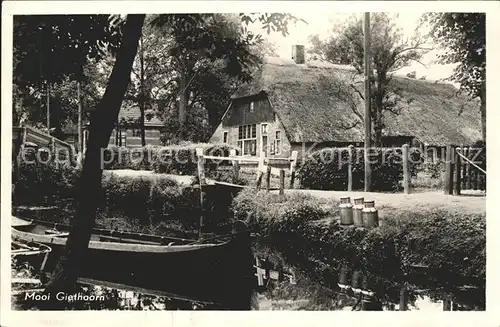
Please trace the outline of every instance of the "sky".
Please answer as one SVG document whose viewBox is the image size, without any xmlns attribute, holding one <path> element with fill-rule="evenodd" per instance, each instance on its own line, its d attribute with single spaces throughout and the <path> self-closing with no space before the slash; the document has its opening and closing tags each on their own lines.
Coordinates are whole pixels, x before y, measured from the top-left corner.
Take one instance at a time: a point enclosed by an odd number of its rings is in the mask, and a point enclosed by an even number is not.
<svg viewBox="0 0 500 327">
<path fill-rule="evenodd" d="M 307 51 L 308 45 L 308 36 L 317 34 L 322 38 L 328 37 L 332 28 L 336 25 L 343 23 L 352 13 L 318 12 L 290 12 L 296 17 L 304 19 L 307 23 L 299 22 L 295 25 L 289 26 L 289 36 L 283 37 L 281 33 L 272 33 L 268 36 L 259 24 L 249 27 L 250 30 L 261 33 L 262 36 L 271 42 L 277 47 L 276 51 L 279 56 L 285 58 L 291 58 L 291 53 L 292 45 L 297 44 L 305 45 Z M 409 72 L 415 71 L 417 79 L 425 75 L 427 80 L 437 80 L 449 77 L 455 65 L 438 65 L 433 63 L 437 58 L 437 51 L 433 50 L 428 53 L 422 58 L 421 62 L 426 65 L 425 67 L 415 62 L 395 73 L 399 75 L 404 75 Z M 418 21 L 424 12 L 402 12 L 397 14 L 392 14 L 397 26 L 401 28 L 405 36 L 409 37 L 413 36 L 418 25 Z M 418 30 L 422 34 L 426 33 L 429 27 L 423 26 Z"/>
</svg>

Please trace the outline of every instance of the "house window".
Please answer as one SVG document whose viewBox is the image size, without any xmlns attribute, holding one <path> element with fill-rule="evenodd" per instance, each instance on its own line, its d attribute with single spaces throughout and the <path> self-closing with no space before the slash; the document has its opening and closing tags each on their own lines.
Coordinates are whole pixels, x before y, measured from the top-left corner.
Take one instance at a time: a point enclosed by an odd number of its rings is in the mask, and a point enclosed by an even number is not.
<svg viewBox="0 0 500 327">
<path fill-rule="evenodd" d="M 239 126 L 238 137 L 238 146 L 241 150 L 241 155 L 256 155 L 257 146 L 256 129 L 256 124 L 249 125 Z"/>
<path fill-rule="evenodd" d="M 268 129 L 268 125 L 266 124 L 261 124 L 262 132 L 261 130 L 262 135 L 267 135 Z"/>
<path fill-rule="evenodd" d="M 276 131 L 275 149 L 275 154 L 280 154 L 281 152 L 281 131 Z"/>
<path fill-rule="evenodd" d="M 135 137 L 140 137 L 141 135 L 141 130 L 135 129 L 133 130 L 132 131 L 132 136 Z"/>
<path fill-rule="evenodd" d="M 126 146 L 127 144 L 126 136 L 127 136 L 125 131 L 120 130 L 119 133 L 119 146 Z"/>
<path fill-rule="evenodd" d="M 225 131 L 223 133 L 223 143 L 228 143 L 228 133 L 229 132 Z"/>
<path fill-rule="evenodd" d="M 250 102 L 249 107 L 250 112 L 254 112 L 254 102 L 252 102 L 254 101 Z"/>
</svg>

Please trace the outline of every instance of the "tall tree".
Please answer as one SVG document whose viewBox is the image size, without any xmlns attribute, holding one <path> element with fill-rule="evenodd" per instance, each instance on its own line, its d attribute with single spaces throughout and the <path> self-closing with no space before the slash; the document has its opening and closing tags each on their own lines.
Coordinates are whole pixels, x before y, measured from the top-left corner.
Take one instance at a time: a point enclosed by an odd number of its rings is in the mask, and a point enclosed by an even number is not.
<svg viewBox="0 0 500 327">
<path fill-rule="evenodd" d="M 87 251 L 91 233 L 94 225 L 98 202 L 98 194 L 100 193 L 102 173 L 101 158 L 102 149 L 107 146 L 129 83 L 133 64 L 137 50 L 145 15 L 128 15 L 125 20 L 118 19 L 114 15 L 111 25 L 113 38 L 117 34 L 120 41 L 112 71 L 108 81 L 105 93 L 90 118 L 90 129 L 88 143 L 82 171 L 77 187 L 77 208 L 70 233 L 64 250 L 51 279 L 47 284 L 45 292 L 71 291 L 74 286 L 79 275 L 81 260 Z M 281 14 L 267 14 L 258 19 L 264 25 L 272 25 L 286 36 L 286 22 L 280 21 L 283 19 L 287 20 L 289 16 Z M 87 24 L 79 25 L 80 29 L 94 30 L 93 22 L 87 22 Z M 44 304 L 57 307 L 63 303 L 52 302 Z M 79 38 L 73 41 L 87 44 L 85 39 Z M 229 69 L 234 62 L 229 58 L 228 65 Z M 66 31 L 61 29 L 57 32 L 65 35 Z M 97 38 L 96 44 L 102 44 L 101 40 Z M 86 56 L 85 47 L 80 48 Z M 57 37 L 51 41 L 58 43 Z M 185 21 L 190 24 L 188 17 Z M 75 54 L 76 58 L 82 54 Z M 223 51 L 223 47 L 218 51 Z M 250 17 L 246 15 L 242 17 Z"/>
<path fill-rule="evenodd" d="M 486 140 L 486 38 L 485 13 L 425 13 L 422 18 L 422 22 L 429 24 L 431 28 L 429 34 L 445 51 L 439 55 L 440 62 L 444 64 L 458 64 L 450 77 L 450 79 L 460 84 L 460 88 L 474 98 L 479 97 L 481 104 L 480 108 L 482 128 L 482 136 L 484 143 Z"/>
<path fill-rule="evenodd" d="M 142 30 L 142 34 L 139 43 L 138 52 L 134 62 L 131 77 L 131 82 L 124 99 L 131 104 L 139 107 L 140 115 L 138 120 L 132 123 L 140 125 L 142 146 L 146 146 L 144 125 L 145 119 L 145 112 L 154 108 L 158 101 L 168 90 L 168 84 L 172 75 L 168 52 L 171 42 L 171 37 L 161 30 L 152 27 L 150 23 L 153 16 L 146 16 L 146 20 Z"/>
<path fill-rule="evenodd" d="M 401 29 L 397 27 L 389 15 L 385 13 L 373 13 L 371 17 L 371 81 L 371 104 L 372 138 L 374 145 L 381 146 L 382 131 L 384 127 L 384 117 L 386 113 L 399 114 L 401 108 L 399 103 L 402 99 L 399 89 L 390 84 L 394 72 L 403 67 L 407 66 L 414 61 L 419 61 L 424 53 L 431 49 L 424 46 L 424 40 L 417 34 L 411 38 L 405 37 Z M 358 76 L 353 76 L 353 80 L 347 82 L 342 88 L 349 87 L 363 100 L 362 81 L 359 81 L 359 75 L 363 75 L 364 45 L 363 19 L 359 17 L 354 16 L 347 20 L 346 24 L 334 29 L 332 36 L 323 41 L 316 35 L 309 38 L 313 48 L 308 52 L 314 57 L 333 63 L 353 66 Z M 357 102 L 350 99 L 351 108 L 356 118 L 355 123 L 344 128 L 352 128 L 363 123 L 363 115 L 358 109 Z M 339 86 L 339 92 L 346 96 L 351 96 L 344 91 Z"/>
<path fill-rule="evenodd" d="M 66 243 L 65 249 L 55 269 L 55 273 L 47 285 L 45 292 L 68 291 L 73 288 L 79 275 L 81 260 L 85 255 L 94 225 L 99 193 L 101 189 L 102 170 L 101 153 L 108 143 L 120 109 L 129 81 L 133 62 L 137 52 L 138 42 L 141 34 L 141 30 L 144 20 L 144 15 L 128 15 L 123 28 L 123 35 L 114 66 L 105 92 L 90 120 L 90 129 L 87 149 L 81 175 L 77 189 L 77 207 L 71 230 Z"/>
<path fill-rule="evenodd" d="M 172 39 L 172 44 L 168 51 L 170 58 L 172 73 L 171 95 L 177 103 L 179 130 L 181 137 L 185 136 L 190 112 L 193 106 L 198 100 L 199 92 L 192 87 L 199 78 L 206 72 L 209 65 L 219 59 L 226 59 L 226 73 L 232 76 L 237 76 L 243 79 L 248 78 L 244 68 L 256 59 L 249 50 L 248 46 L 252 36 L 240 34 L 240 23 L 230 19 L 227 15 L 217 14 L 187 14 L 185 15 L 160 15 L 153 20 L 153 24 L 170 35 Z"/>
<path fill-rule="evenodd" d="M 26 119 L 36 122 L 46 121 L 46 99 L 41 100 L 48 95 L 47 86 L 51 87 L 50 101 L 57 101 L 50 109 L 54 114 L 51 118 L 51 125 L 58 126 L 65 123 L 56 120 L 70 115 L 63 103 L 70 101 L 70 97 L 62 96 L 69 93 L 61 89 L 68 88 L 71 81 L 78 80 L 85 80 L 85 67 L 89 59 L 99 60 L 110 50 L 114 50 L 118 45 L 119 37 L 116 31 L 111 30 L 107 21 L 108 15 L 20 15 L 14 17 L 13 53 L 14 59 L 13 75 L 14 95 L 13 101 L 14 107 L 13 116 L 15 123 L 19 123 L 22 116 Z M 76 85 L 73 85 L 74 91 L 72 98 L 76 98 Z"/>
</svg>

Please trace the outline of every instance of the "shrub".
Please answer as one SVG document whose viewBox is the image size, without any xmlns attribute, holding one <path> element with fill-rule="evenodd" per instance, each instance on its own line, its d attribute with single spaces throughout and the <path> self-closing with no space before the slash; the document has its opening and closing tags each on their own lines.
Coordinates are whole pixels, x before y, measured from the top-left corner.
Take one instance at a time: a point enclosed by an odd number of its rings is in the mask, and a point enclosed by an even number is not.
<svg viewBox="0 0 500 327">
<path fill-rule="evenodd" d="M 38 205 L 44 204 L 49 205 L 54 204 L 61 199 L 74 197 L 75 185 L 81 171 L 73 167 L 60 164 L 50 163 L 46 164 L 37 162 L 31 163 L 22 162 L 19 167 L 18 176 L 14 180 L 15 189 L 13 195 L 13 203 L 17 205 L 25 204 Z"/>
<path fill-rule="evenodd" d="M 249 191 L 245 191 L 235 198 L 232 208 L 236 218 L 248 221 L 261 236 L 260 242 L 280 252 L 288 264 L 301 268 L 331 287 L 335 288 L 339 269 L 341 265 L 363 270 L 380 279 L 394 283 L 405 283 L 411 264 L 426 264 L 434 273 L 426 281 L 439 287 L 462 286 L 465 280 L 474 285 L 484 289 L 486 255 L 485 216 L 481 214 L 461 214 L 438 210 L 422 213 L 406 211 L 393 217 L 384 217 L 379 228 L 369 230 L 357 228 L 342 228 L 333 218 L 330 223 L 318 219 L 336 215 L 335 211 L 327 208 L 328 204 L 306 196 L 288 195 L 282 196 L 261 192 L 254 194 Z M 429 285 L 417 285 L 421 288 Z"/>
<path fill-rule="evenodd" d="M 348 166 L 349 154 L 346 148 L 329 148 L 314 152 L 307 157 L 304 163 L 300 165 L 297 172 L 300 180 L 301 187 L 313 189 L 332 190 L 346 190 L 348 181 Z M 401 148 L 383 148 L 373 152 L 370 156 L 372 164 L 372 189 L 376 191 L 396 191 L 401 189 L 400 181 L 402 180 L 403 170 L 401 152 Z M 353 184 L 353 189 L 362 189 L 364 186 L 364 149 L 357 148 L 354 152 L 353 157 L 354 159 L 352 172 Z M 411 152 L 410 171 L 412 175 L 416 175 L 417 168 L 421 161 L 419 152 Z"/>
</svg>

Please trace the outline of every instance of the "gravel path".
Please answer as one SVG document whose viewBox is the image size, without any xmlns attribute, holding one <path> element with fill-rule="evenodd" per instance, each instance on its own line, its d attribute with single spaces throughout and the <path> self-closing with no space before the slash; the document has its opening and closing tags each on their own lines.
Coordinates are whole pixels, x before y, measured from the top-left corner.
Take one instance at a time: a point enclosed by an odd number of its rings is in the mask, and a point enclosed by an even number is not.
<svg viewBox="0 0 500 327">
<path fill-rule="evenodd" d="M 382 215 L 391 213 L 395 211 L 401 212 L 401 210 L 414 211 L 430 211 L 434 209 L 444 209 L 451 212 L 464 213 L 479 213 L 486 214 L 486 197 L 483 193 L 475 191 L 470 191 L 468 195 L 455 196 L 451 195 L 446 195 L 441 191 L 432 191 L 416 193 L 407 195 L 400 193 L 393 194 L 389 193 L 334 191 L 310 190 L 286 190 L 286 192 L 296 192 L 309 194 L 316 197 L 340 200 L 341 196 L 350 196 L 351 200 L 357 197 L 363 197 L 367 200 L 374 200 L 376 207 L 380 209 L 380 214 Z"/>
</svg>

